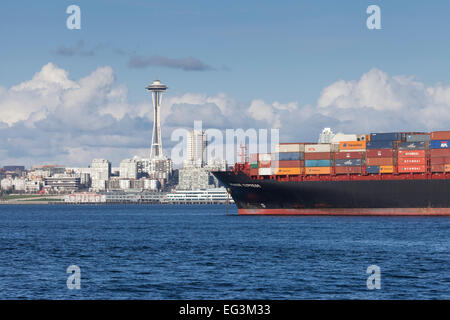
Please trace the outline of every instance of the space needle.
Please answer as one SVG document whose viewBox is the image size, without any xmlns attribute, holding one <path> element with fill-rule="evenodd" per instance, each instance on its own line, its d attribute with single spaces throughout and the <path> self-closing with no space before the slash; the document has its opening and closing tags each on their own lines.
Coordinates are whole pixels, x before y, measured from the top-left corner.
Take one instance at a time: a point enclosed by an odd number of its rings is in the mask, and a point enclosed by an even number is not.
<svg viewBox="0 0 450 320">
<path fill-rule="evenodd" d="M 161 83 L 158 79 L 153 81 L 154 82 L 145 88 L 152 93 L 152 97 L 154 110 L 154 119 L 153 126 L 152 143 L 150 153 L 150 159 L 164 159 L 162 148 L 161 128 L 160 121 L 160 109 L 162 98 L 162 94 L 166 91 L 168 87 Z"/>
</svg>

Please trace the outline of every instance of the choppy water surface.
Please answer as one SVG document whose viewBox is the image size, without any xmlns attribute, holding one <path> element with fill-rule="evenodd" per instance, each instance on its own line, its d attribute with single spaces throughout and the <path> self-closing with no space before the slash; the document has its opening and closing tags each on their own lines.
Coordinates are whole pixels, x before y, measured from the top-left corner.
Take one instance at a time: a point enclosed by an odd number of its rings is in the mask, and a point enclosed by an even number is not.
<svg viewBox="0 0 450 320">
<path fill-rule="evenodd" d="M 213 206 L 103 205 L 99 206 L 37 205 L 11 206 L 1 205 L 0 210 L 0 299 L 281 299 L 450 299 L 450 217 L 311 217 L 237 216 L 234 208 L 227 214 L 225 206 Z M 81 270 L 81 290 L 69 290 L 66 284 L 67 276 L 66 270 L 69 265 L 78 265 Z M 368 290 L 366 268 L 374 264 L 381 268 L 381 290 Z"/>
</svg>

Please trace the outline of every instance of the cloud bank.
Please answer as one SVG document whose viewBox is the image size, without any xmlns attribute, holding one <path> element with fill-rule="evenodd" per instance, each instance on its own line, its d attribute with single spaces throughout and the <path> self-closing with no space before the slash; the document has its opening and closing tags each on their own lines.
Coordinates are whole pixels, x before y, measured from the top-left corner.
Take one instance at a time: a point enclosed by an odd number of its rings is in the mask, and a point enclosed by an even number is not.
<svg viewBox="0 0 450 320">
<path fill-rule="evenodd" d="M 30 79 L 10 88 L 0 87 L 0 166 L 11 164 L 23 164 L 27 165 L 49 163 L 87 166 L 94 157 L 108 158 L 115 166 L 123 159 L 137 155 L 147 157 L 151 140 L 152 119 L 153 113 L 150 99 L 136 104 L 129 104 L 127 86 L 116 83 L 113 69 L 108 66 L 98 68 L 88 75 L 78 80 L 71 79 L 68 72 L 49 62 Z M 391 76 L 379 69 L 372 69 L 356 80 L 341 80 L 331 84 L 322 90 L 315 105 L 305 105 L 298 101 L 286 102 L 268 102 L 258 98 L 247 102 L 237 101 L 225 93 L 220 93 L 214 96 L 196 93 L 188 93 L 177 96 L 166 95 L 163 99 L 162 111 L 163 133 L 163 147 L 168 155 L 175 142 L 170 141 L 171 132 L 179 127 L 192 128 L 195 120 L 203 120 L 203 128 L 217 128 L 223 130 L 229 128 L 280 128 L 280 140 L 285 142 L 306 141 L 316 141 L 322 127 L 331 127 L 336 131 L 351 133 L 361 133 L 381 131 L 417 131 L 450 129 L 450 86 L 440 83 L 429 87 L 410 76 Z"/>
</svg>

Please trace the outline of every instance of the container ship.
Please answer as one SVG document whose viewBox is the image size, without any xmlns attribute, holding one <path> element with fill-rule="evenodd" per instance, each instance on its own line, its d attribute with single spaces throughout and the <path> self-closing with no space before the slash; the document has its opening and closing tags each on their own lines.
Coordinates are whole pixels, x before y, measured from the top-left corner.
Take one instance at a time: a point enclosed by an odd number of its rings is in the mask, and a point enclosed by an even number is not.
<svg viewBox="0 0 450 320">
<path fill-rule="evenodd" d="M 340 139 L 337 134 L 327 143 L 281 143 L 275 146 L 273 153 L 250 154 L 246 160 L 236 164 L 232 170 L 213 173 L 227 188 L 238 208 L 238 213 L 242 215 L 384 215 L 407 216 L 450 216 L 450 131 L 427 132 L 413 132 L 373 133 L 365 135 L 342 135 L 345 139 Z"/>
</svg>

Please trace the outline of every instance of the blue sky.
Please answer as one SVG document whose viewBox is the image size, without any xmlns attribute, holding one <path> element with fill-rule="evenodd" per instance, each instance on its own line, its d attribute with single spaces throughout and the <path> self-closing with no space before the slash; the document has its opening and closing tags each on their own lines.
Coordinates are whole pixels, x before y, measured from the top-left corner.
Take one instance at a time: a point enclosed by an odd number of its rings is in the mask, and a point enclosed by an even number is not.
<svg viewBox="0 0 450 320">
<path fill-rule="evenodd" d="M 450 1 L 362 1 L 358 0 L 340 1 L 157 1 L 139 0 L 39 1 L 3 0 L 0 5 L 0 134 L 5 138 L 0 143 L 0 164 L 57 162 L 69 164 L 86 164 L 93 157 L 103 157 L 115 161 L 138 154 L 145 157 L 151 138 L 152 114 L 149 95 L 144 88 L 157 76 L 170 87 L 163 102 L 166 113 L 163 130 L 166 147 L 170 147 L 170 132 L 180 126 L 191 127 L 194 120 L 202 120 L 209 126 L 223 129 L 229 127 L 280 128 L 282 141 L 314 140 L 324 125 L 345 132 L 446 129 L 450 119 L 450 36 Z M 366 8 L 373 3 L 381 7 L 381 30 L 368 30 Z M 68 30 L 66 9 L 71 3 L 81 7 L 81 30 Z M 53 123 L 65 123 L 68 112 L 73 116 L 65 126 L 55 127 Z"/>
<path fill-rule="evenodd" d="M 47 62 L 52 62 L 69 71 L 72 78 L 80 78 L 98 66 L 109 65 L 114 68 L 118 81 L 128 84 L 131 101 L 145 98 L 143 87 L 157 75 L 168 83 L 174 92 L 203 92 L 209 94 L 224 92 L 242 101 L 260 98 L 285 102 L 295 100 L 305 103 L 314 103 L 323 87 L 339 79 L 353 79 L 375 66 L 391 74 L 415 75 L 424 83 L 449 82 L 450 21 L 447 17 L 450 7 L 449 1 L 281 1 L 276 3 L 272 1 L 149 1 L 142 0 L 114 1 L 7 1 L 2 1 L 0 9 L 0 34 L 3 49 L 0 53 L 0 84 L 7 87 L 29 78 Z M 187 71 L 157 67 L 150 67 L 143 69 L 129 69 L 127 65 L 130 53 L 144 56 L 159 55 L 171 58 L 193 57 L 216 69 L 209 71 Z M 82 12 L 82 30 L 68 30 L 65 25 L 67 16 L 65 10 L 70 3 L 79 5 Z M 382 30 L 368 30 L 365 25 L 367 15 L 365 11 L 369 4 L 378 4 L 382 11 Z M 73 47 L 82 39 L 86 48 L 96 51 L 94 56 L 60 56 L 54 53 L 60 46 Z M 114 49 L 121 49 L 129 55 L 118 55 Z"/>
</svg>

